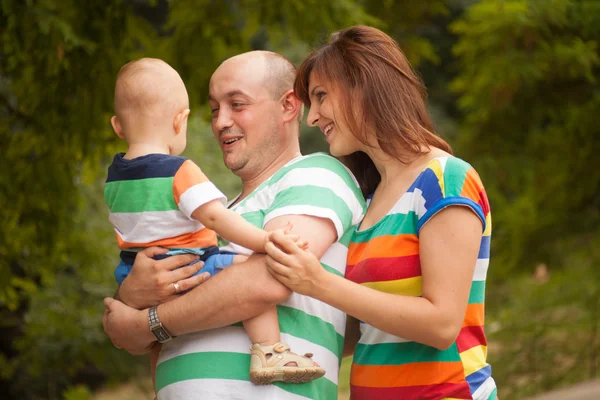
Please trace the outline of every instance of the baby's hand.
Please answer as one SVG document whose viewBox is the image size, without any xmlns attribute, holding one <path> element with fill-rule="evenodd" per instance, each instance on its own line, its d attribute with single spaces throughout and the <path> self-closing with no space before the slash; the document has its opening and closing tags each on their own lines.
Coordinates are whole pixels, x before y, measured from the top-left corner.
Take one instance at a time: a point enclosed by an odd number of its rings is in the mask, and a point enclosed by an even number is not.
<svg viewBox="0 0 600 400">
<path fill-rule="evenodd" d="M 304 250 L 308 250 L 309 246 L 308 242 L 303 240 L 300 240 L 299 236 L 298 239 L 294 241 L 298 247 Z"/>
<path fill-rule="evenodd" d="M 285 228 L 277 229 L 267 234 L 267 242 L 271 241 L 271 235 L 277 232 L 283 233 L 286 237 L 293 241 L 298 247 L 304 250 L 307 250 L 309 246 L 307 242 L 303 240 L 296 234 L 292 234 L 291 231 L 293 227 L 292 223 L 289 221 Z"/>
</svg>

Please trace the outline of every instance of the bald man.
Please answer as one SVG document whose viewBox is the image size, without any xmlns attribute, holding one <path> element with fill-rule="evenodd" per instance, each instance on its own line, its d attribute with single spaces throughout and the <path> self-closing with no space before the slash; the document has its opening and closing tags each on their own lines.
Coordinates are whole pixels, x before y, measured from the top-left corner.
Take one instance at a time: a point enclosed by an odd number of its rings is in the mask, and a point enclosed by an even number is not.
<svg viewBox="0 0 600 400">
<path fill-rule="evenodd" d="M 145 353 L 154 340 L 147 321 L 148 307 L 170 298 L 169 285 L 174 281 L 190 292 L 158 306 L 157 313 L 163 326 L 177 338 L 163 345 L 156 373 L 156 385 L 159 399 L 244 399 L 258 400 L 337 399 L 337 386 L 345 329 L 345 314 L 319 301 L 290 291 L 271 276 L 267 269 L 264 255 L 253 254 L 245 263 L 235 264 L 198 286 L 196 278 L 182 279 L 173 275 L 168 264 L 150 259 L 150 251 L 138 255 L 130 275 L 119 289 L 118 300 L 106 299 L 105 330 L 115 345 L 135 354 Z M 295 67 L 279 54 L 268 52 L 250 52 L 228 59 L 211 76 L 209 91 L 213 133 L 221 148 L 225 165 L 242 180 L 242 191 L 231 204 L 231 209 L 256 226 L 269 231 L 283 227 L 290 220 L 293 224 L 292 232 L 309 243 L 309 248 L 329 271 L 344 276 L 349 232 L 361 221 L 365 205 L 359 187 L 347 169 L 335 159 L 324 154 L 301 155 L 299 145 L 299 126 L 302 108 L 292 89 L 295 77 Z M 250 342 L 238 322 L 258 314 L 276 303 L 282 339 L 299 352 L 311 351 L 327 372 L 324 377 L 301 385 L 282 383 L 266 386 L 251 385 L 245 370 L 238 367 L 251 359 Z M 253 253 L 244 247 L 230 243 L 225 249 L 248 255 Z M 181 265 L 190 261 L 184 256 L 171 259 Z"/>
</svg>

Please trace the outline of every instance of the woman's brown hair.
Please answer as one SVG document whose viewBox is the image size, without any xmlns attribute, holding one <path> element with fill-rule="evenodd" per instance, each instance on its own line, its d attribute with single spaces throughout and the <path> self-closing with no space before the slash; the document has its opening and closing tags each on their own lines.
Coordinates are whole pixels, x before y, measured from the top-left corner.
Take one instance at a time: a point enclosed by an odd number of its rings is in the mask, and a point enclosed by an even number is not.
<svg viewBox="0 0 600 400">
<path fill-rule="evenodd" d="M 353 26 L 332 34 L 329 43 L 311 53 L 304 61 L 298 71 L 294 85 L 295 94 L 307 107 L 311 106 L 308 89 L 310 74 L 314 73 L 332 84 L 336 90 L 341 90 L 341 98 L 351 100 L 340 104 L 343 115 L 355 137 L 364 144 L 368 146 L 368 133 L 373 132 L 382 150 L 389 155 L 405 163 L 424 152 L 428 152 L 432 146 L 451 153 L 451 148 L 445 141 L 434 133 L 434 126 L 427 111 L 425 86 L 413 70 L 398 44 L 390 37 L 378 29 L 366 26 Z M 341 158 L 355 175 L 365 196 L 373 193 L 381 178 L 371 159 L 362 151 Z M 353 113 L 357 109 L 361 109 L 360 116 Z M 357 101 L 358 108 L 349 102 Z"/>
</svg>

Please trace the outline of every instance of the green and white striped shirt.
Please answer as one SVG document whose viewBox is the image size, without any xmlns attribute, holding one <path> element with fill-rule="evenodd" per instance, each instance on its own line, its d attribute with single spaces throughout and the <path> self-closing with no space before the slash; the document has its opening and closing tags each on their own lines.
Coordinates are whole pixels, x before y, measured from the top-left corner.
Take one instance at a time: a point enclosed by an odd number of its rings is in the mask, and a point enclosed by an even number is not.
<svg viewBox="0 0 600 400">
<path fill-rule="evenodd" d="M 218 329 L 181 336 L 163 345 L 156 373 L 156 386 L 160 400 L 187 399 L 219 400 L 224 399 L 288 400 L 305 399 L 337 399 L 338 372 L 342 354 L 346 318 L 344 313 L 328 305 L 309 297 L 293 293 L 289 299 L 277 306 L 282 341 L 287 342 L 298 355 L 309 351 L 314 354 L 314 359 L 327 370 L 325 377 L 303 384 L 292 384 L 278 383 L 266 386 L 256 386 L 249 382 L 250 342 L 241 324 Z M 344 277 L 350 235 L 365 213 L 365 204 L 357 182 L 349 171 L 337 160 L 325 154 L 319 153 L 300 157 L 289 162 L 232 209 L 254 225 L 261 228 L 272 219 L 287 215 L 309 215 L 332 220 L 339 238 L 326 252 L 321 259 L 322 266 L 331 272 Z M 251 254 L 248 250 L 232 243 L 223 248 L 242 254 Z"/>
</svg>

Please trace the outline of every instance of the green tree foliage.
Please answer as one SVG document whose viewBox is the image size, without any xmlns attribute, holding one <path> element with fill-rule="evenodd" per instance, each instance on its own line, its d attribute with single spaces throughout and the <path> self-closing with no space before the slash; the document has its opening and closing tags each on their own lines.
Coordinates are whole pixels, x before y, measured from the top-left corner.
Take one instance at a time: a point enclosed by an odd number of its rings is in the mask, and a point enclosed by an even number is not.
<svg viewBox="0 0 600 400">
<path fill-rule="evenodd" d="M 453 89 L 460 94 L 459 105 L 466 115 L 464 128 L 458 143 L 461 149 L 476 158 L 495 206 L 495 247 L 502 250 L 496 257 L 500 259 L 506 273 L 512 273 L 516 267 L 542 262 L 552 265 L 562 265 L 565 256 L 559 245 L 566 237 L 578 236 L 584 242 L 600 234 L 600 199 L 597 192 L 600 187 L 600 171 L 594 167 L 600 148 L 600 128 L 594 119 L 600 112 L 600 56 L 599 52 L 600 26 L 600 2 L 582 0 L 514 1 L 486 0 L 471 7 L 464 18 L 452 24 L 453 32 L 461 37 L 454 51 L 460 62 L 461 72 L 453 83 Z"/>
<path fill-rule="evenodd" d="M 129 7 L 119 1 L 5 1 L 0 2 L 0 140 L 4 145 L 0 164 L 0 218 L 3 222 L 0 231 L 0 327 L 3 339 L 0 360 L 0 376 L 4 383 L 1 392 L 12 398 L 57 398 L 66 384 L 76 376 L 82 376 L 89 360 L 93 356 L 110 371 L 109 358 L 118 359 L 124 357 L 108 348 L 97 323 L 103 312 L 98 303 L 99 293 L 110 294 L 111 286 L 98 287 L 97 268 L 108 261 L 95 241 L 100 240 L 101 232 L 96 232 L 87 217 L 97 210 L 98 201 L 87 198 L 78 189 L 86 178 L 85 160 L 90 166 L 98 164 L 112 140 L 107 121 L 112 101 L 112 82 L 120 66 L 134 55 L 140 44 L 154 36 L 147 22 L 131 14 Z"/>
<path fill-rule="evenodd" d="M 450 12 L 446 0 L 416 0 L 402 1 L 384 0 L 382 1 L 365 1 L 365 10 L 370 14 L 377 17 L 381 22 L 381 27 L 398 41 L 413 67 L 418 67 L 425 61 L 439 63 L 440 59 L 435 44 L 430 41 L 426 35 L 436 28 L 431 22 L 435 17 L 444 16 Z"/>
<path fill-rule="evenodd" d="M 110 137 L 106 120 L 112 101 L 110 86 L 119 67 L 128 59 L 139 44 L 138 38 L 147 35 L 144 22 L 129 13 L 128 8 L 116 1 L 89 2 L 83 7 L 76 1 L 47 1 L 42 2 L 26 1 L 3 1 L 0 17 L 2 52 L 0 60 L 0 113 L 2 117 L 0 132 L 4 150 L 0 196 L 3 205 L 0 216 L 3 222 L 0 241 L 0 275 L 4 284 L 0 289 L 0 302 L 13 311 L 19 307 L 19 293 L 28 291 L 33 278 L 49 283 L 53 278 L 54 268 L 41 268 L 40 260 L 46 265 L 69 264 L 65 246 L 71 239 L 72 214 L 79 206 L 73 192 L 82 161 L 101 154 Z M 24 281 L 15 282 L 14 275 L 26 277 Z"/>
</svg>

